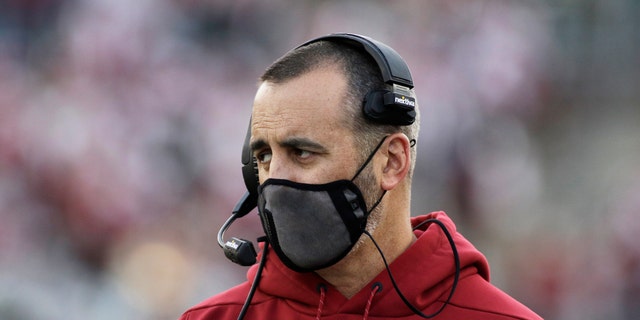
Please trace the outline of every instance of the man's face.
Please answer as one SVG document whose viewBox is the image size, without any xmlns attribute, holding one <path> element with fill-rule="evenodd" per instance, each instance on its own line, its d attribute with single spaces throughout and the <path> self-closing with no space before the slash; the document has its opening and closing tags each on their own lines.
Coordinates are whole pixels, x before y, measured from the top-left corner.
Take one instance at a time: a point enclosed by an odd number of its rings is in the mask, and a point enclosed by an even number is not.
<svg viewBox="0 0 640 320">
<path fill-rule="evenodd" d="M 261 84 L 255 97 L 252 118 L 252 134 L 251 143 L 252 151 L 258 162 L 260 183 L 269 178 L 286 179 L 301 183 L 319 184 L 341 179 L 351 179 L 359 164 L 354 148 L 353 135 L 345 125 L 344 99 L 347 87 L 345 77 L 334 67 L 322 67 L 296 78 L 277 84 L 266 82 Z"/>
</svg>

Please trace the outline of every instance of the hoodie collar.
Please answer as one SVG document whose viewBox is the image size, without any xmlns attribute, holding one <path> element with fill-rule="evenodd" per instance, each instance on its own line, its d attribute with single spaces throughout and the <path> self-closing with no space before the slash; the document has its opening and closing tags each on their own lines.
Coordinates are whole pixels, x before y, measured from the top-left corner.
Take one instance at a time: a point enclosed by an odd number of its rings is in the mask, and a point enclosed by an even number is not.
<svg viewBox="0 0 640 320">
<path fill-rule="evenodd" d="M 316 315 L 320 303 L 322 303 L 322 314 L 329 315 L 338 313 L 349 314 L 362 314 L 367 309 L 370 316 L 385 317 L 404 316 L 412 314 L 412 311 L 405 307 L 392 285 L 385 269 L 351 299 L 346 298 L 315 273 L 298 273 L 289 269 L 274 255 L 269 255 L 263 273 L 259 289 L 255 299 L 263 299 L 274 296 L 287 300 L 288 304 L 298 312 L 310 315 Z M 427 313 L 440 307 L 440 303 L 433 303 L 448 295 L 455 272 L 454 262 L 451 248 L 442 231 L 437 225 L 426 224 L 414 231 L 418 240 L 394 261 L 389 266 L 392 273 L 400 289 L 413 305 Z M 435 212 L 430 214 L 412 218 L 411 222 L 414 226 L 428 219 L 437 219 L 443 222 L 452 235 L 459 253 L 462 271 L 461 278 L 477 273 L 489 281 L 489 268 L 486 259 L 472 244 L 456 231 L 455 223 L 443 212 Z M 252 280 L 258 267 L 254 266 L 248 271 L 247 278 Z M 375 292 L 375 299 L 371 299 L 373 285 L 379 285 L 382 289 Z M 323 292 L 318 290 L 320 283 L 327 289 Z"/>
</svg>

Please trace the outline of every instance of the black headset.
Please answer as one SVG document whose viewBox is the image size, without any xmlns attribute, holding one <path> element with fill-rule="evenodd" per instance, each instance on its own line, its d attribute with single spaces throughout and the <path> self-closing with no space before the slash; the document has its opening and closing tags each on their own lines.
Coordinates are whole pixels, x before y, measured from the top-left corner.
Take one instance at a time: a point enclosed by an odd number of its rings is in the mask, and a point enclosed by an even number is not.
<svg viewBox="0 0 640 320">
<path fill-rule="evenodd" d="M 389 85 L 389 90 L 373 90 L 366 94 L 363 100 L 363 112 L 366 118 L 380 124 L 402 126 L 411 125 L 416 119 L 416 106 L 415 97 L 412 92 L 413 82 L 408 66 L 399 54 L 389 46 L 365 36 L 348 33 L 335 33 L 310 40 L 295 48 L 294 50 L 319 41 L 329 41 L 349 45 L 366 53 L 375 60 L 384 82 Z M 231 217 L 227 220 L 218 232 L 218 242 L 229 259 L 234 262 L 244 266 L 249 266 L 256 262 L 256 252 L 252 243 L 247 240 L 236 238 L 223 242 L 223 234 L 235 220 L 247 214 L 257 206 L 259 182 L 257 164 L 250 149 L 251 125 L 250 120 L 242 151 L 242 173 L 247 191 L 234 207 Z"/>
</svg>

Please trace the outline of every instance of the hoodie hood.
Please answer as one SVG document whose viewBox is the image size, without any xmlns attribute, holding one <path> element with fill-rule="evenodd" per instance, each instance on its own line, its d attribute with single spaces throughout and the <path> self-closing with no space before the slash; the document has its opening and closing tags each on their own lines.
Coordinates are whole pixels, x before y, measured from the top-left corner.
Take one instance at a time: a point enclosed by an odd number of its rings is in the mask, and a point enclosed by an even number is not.
<svg viewBox="0 0 640 320">
<path fill-rule="evenodd" d="M 399 317 L 414 314 L 404 304 L 395 290 L 385 269 L 358 293 L 349 300 L 315 273 L 298 273 L 287 268 L 274 253 L 269 251 L 259 287 L 252 303 L 257 303 L 275 297 L 286 300 L 289 306 L 304 314 L 315 315 L 320 305 L 324 316 L 335 314 L 362 314 L 365 308 L 371 317 Z M 414 231 L 417 241 L 388 266 L 400 290 L 410 303 L 425 313 L 432 313 L 438 310 L 447 298 L 456 272 L 452 248 L 441 228 L 434 223 L 427 223 Z M 413 227 L 429 219 L 437 219 L 443 223 L 452 235 L 460 258 L 460 280 L 473 275 L 478 275 L 489 281 L 489 267 L 486 259 L 471 243 L 458 233 L 452 220 L 443 212 L 435 212 L 411 219 Z M 249 281 L 253 281 L 258 265 L 251 267 L 247 274 Z"/>
</svg>

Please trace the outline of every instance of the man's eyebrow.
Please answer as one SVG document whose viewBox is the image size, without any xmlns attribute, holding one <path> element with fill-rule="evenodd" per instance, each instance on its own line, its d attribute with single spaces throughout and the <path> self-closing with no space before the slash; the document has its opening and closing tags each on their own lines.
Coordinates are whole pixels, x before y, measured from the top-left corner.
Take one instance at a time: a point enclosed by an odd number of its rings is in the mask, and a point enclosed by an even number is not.
<svg viewBox="0 0 640 320">
<path fill-rule="evenodd" d="M 261 149 L 267 147 L 268 145 L 265 140 L 261 139 L 259 139 L 250 143 L 250 150 L 253 151 Z"/>
<path fill-rule="evenodd" d="M 286 139 L 279 143 L 282 147 L 297 149 L 308 149 L 314 152 L 323 153 L 327 152 L 327 149 L 321 144 L 307 138 L 299 137 L 291 137 Z M 258 139 L 250 143 L 250 149 L 253 151 L 268 147 L 268 143 L 262 139 Z"/>
<path fill-rule="evenodd" d="M 326 153 L 327 149 L 321 144 L 307 138 L 299 137 L 290 137 L 281 142 L 280 145 L 290 148 L 299 149 L 307 149 L 314 152 L 322 153 Z"/>
</svg>

